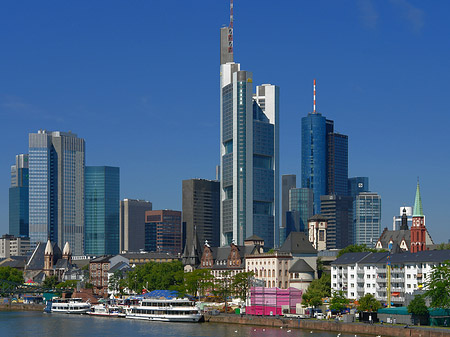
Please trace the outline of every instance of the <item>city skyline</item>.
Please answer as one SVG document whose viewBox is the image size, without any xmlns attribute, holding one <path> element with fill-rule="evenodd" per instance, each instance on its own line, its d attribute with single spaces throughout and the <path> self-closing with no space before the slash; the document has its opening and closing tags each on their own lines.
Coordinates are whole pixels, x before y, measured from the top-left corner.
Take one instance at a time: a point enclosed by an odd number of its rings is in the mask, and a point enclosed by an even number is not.
<svg viewBox="0 0 450 337">
<path fill-rule="evenodd" d="M 48 7 L 28 2 L 24 13 L 20 4 L 2 4 L 0 27 L 10 33 L 0 38 L 6 52 L 1 55 L 0 118 L 5 127 L 0 137 L 7 146 L 1 149 L 0 184 L 0 231 L 8 232 L 8 190 L 10 182 L 10 169 L 16 154 L 28 152 L 28 134 L 41 129 L 75 133 L 86 141 L 86 165 L 109 165 L 121 168 L 121 198 L 143 199 L 151 201 L 156 209 L 181 209 L 181 180 L 195 178 L 213 179 L 220 160 L 217 149 L 219 143 L 218 44 L 220 24 L 228 25 L 229 1 L 186 3 L 136 4 L 123 7 L 120 2 L 110 1 L 106 9 L 100 4 L 55 4 Z M 280 87 L 280 174 L 295 174 L 300 178 L 301 158 L 301 118 L 312 112 L 312 80 L 317 77 L 317 111 L 335 122 L 338 132 L 349 136 L 349 177 L 362 176 L 370 178 L 370 191 L 378 192 L 382 199 L 382 226 L 392 228 L 392 217 L 398 214 L 399 207 L 413 205 L 416 179 L 420 177 L 422 200 L 429 230 L 436 243 L 450 239 L 447 216 L 443 211 L 449 200 L 444 191 L 450 186 L 450 180 L 445 171 L 450 159 L 445 150 L 450 145 L 446 135 L 449 104 L 445 99 L 448 87 L 444 81 L 450 74 L 449 64 L 450 47 L 441 41 L 450 31 L 444 15 L 450 4 L 427 4 L 401 0 L 378 2 L 361 0 L 341 5 L 329 1 L 283 6 L 264 0 L 256 6 L 235 0 L 234 29 L 235 59 L 255 75 L 254 84 L 270 82 Z M 259 35 L 258 22 L 272 23 Z M 190 52 L 174 53 L 175 48 Z M 188 65 L 201 63 L 201 67 Z M 256 16 L 257 22 L 249 23 Z"/>
</svg>

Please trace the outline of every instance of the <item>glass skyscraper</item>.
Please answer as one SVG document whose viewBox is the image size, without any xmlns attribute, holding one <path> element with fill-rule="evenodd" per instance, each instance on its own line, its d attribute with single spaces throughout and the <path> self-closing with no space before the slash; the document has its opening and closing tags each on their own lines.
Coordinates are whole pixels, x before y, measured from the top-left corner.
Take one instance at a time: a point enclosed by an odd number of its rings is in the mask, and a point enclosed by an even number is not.
<svg viewBox="0 0 450 337">
<path fill-rule="evenodd" d="M 50 132 L 40 129 L 37 133 L 29 133 L 29 229 L 31 245 L 35 245 L 38 242 L 46 242 L 49 237 L 51 241 L 57 242 L 59 247 L 63 247 L 68 241 L 74 255 L 82 255 L 84 251 L 84 180 L 85 158 L 85 146 L 84 139 L 78 138 L 76 134 L 56 131 Z"/>
<path fill-rule="evenodd" d="M 240 70 L 240 64 L 233 62 L 233 55 L 229 53 L 228 44 L 223 40 L 228 38 L 227 32 L 229 28 L 222 28 L 221 33 L 220 103 L 221 139 L 221 172 L 220 176 L 221 210 L 220 218 L 221 236 L 220 241 L 222 245 L 229 245 L 233 240 L 237 244 L 242 245 L 245 238 L 255 234 L 264 239 L 266 246 L 273 247 L 279 243 L 279 177 L 278 173 L 279 161 L 279 87 L 268 84 L 256 87 L 256 94 L 253 94 L 253 76 L 251 72 Z"/>
<path fill-rule="evenodd" d="M 333 132 L 327 134 L 327 194 L 331 195 L 348 196 L 348 136 Z"/>
<path fill-rule="evenodd" d="M 313 193 L 311 189 L 305 188 L 294 188 L 289 190 L 289 211 L 297 213 L 298 219 L 298 223 L 299 225 L 296 231 L 308 232 L 308 219 L 313 216 Z M 288 236 L 290 231 L 292 231 L 292 226 L 288 226 L 290 230 L 286 230 L 286 237 Z"/>
<path fill-rule="evenodd" d="M 361 192 L 356 197 L 354 201 L 353 210 L 354 214 L 353 218 L 354 224 L 355 244 L 365 244 L 369 247 L 373 247 L 375 245 L 381 234 L 381 198 L 377 193 L 369 192 Z"/>
<path fill-rule="evenodd" d="M 364 192 L 368 192 L 369 190 L 369 178 L 367 177 L 353 177 L 348 179 L 348 191 L 350 196 L 354 199 L 359 193 Z"/>
<path fill-rule="evenodd" d="M 114 255 L 119 253 L 119 221 L 120 199 L 120 169 L 117 167 L 101 166 L 86 166 L 85 171 L 85 254 L 92 255 Z"/>
<path fill-rule="evenodd" d="M 9 234 L 16 236 L 29 237 L 29 179 L 28 158 L 28 154 L 21 154 L 16 156 L 16 161 L 15 165 L 11 166 L 11 186 L 9 190 Z"/>
</svg>

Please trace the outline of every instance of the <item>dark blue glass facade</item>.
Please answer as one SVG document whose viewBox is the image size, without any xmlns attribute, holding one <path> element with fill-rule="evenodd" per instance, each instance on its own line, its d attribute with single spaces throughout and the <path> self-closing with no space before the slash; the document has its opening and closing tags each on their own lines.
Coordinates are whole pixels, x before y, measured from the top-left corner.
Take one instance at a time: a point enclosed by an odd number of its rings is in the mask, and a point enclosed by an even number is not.
<svg viewBox="0 0 450 337">
<path fill-rule="evenodd" d="M 349 194 L 354 200 L 358 194 L 362 192 L 368 192 L 369 190 L 369 178 L 367 177 L 353 177 L 348 179 L 348 188 Z"/>
<path fill-rule="evenodd" d="M 328 180 L 327 194 L 330 195 L 348 196 L 348 136 L 336 133 L 329 133 L 327 136 L 328 158 L 327 163 L 327 182 Z"/>
<path fill-rule="evenodd" d="M 85 253 L 88 255 L 111 255 L 119 253 L 119 220 L 120 198 L 120 171 L 118 167 L 98 166 L 87 166 L 85 169 Z"/>
<path fill-rule="evenodd" d="M 29 209 L 28 205 L 29 199 L 29 193 L 28 186 L 24 187 L 11 187 L 9 190 L 9 234 L 13 235 L 16 237 L 22 236 L 29 237 Z"/>
</svg>

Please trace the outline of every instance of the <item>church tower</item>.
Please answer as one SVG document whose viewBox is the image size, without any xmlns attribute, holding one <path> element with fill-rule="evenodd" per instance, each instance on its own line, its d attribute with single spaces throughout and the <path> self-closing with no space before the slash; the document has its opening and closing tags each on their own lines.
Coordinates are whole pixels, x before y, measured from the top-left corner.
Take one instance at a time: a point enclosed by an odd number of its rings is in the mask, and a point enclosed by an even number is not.
<svg viewBox="0 0 450 337">
<path fill-rule="evenodd" d="M 45 250 L 44 255 L 44 271 L 47 277 L 52 276 L 53 272 L 53 249 L 52 244 L 50 241 L 50 239 L 48 239 Z"/>
<path fill-rule="evenodd" d="M 69 242 L 66 242 L 64 247 L 63 252 L 62 258 L 66 260 L 70 263 L 71 261 L 71 252 Z"/>
<path fill-rule="evenodd" d="M 419 182 L 417 182 L 415 201 L 413 213 L 411 232 L 411 247 L 410 251 L 413 253 L 426 250 L 426 236 L 425 217 L 423 213 L 422 203 L 420 193 L 420 189 Z"/>
</svg>

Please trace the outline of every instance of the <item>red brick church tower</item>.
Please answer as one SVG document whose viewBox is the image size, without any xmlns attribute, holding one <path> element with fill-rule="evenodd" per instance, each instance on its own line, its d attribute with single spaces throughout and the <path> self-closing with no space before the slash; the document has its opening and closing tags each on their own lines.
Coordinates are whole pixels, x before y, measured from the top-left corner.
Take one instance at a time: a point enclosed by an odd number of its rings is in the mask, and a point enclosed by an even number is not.
<svg viewBox="0 0 450 337">
<path fill-rule="evenodd" d="M 420 192 L 419 182 L 417 182 L 417 186 L 413 214 L 411 232 L 411 244 L 410 251 L 413 253 L 426 250 L 426 236 L 425 217 L 423 213 L 421 197 Z"/>
</svg>

